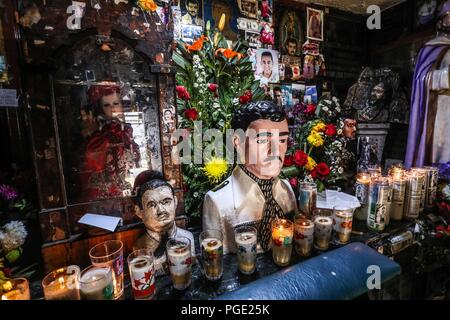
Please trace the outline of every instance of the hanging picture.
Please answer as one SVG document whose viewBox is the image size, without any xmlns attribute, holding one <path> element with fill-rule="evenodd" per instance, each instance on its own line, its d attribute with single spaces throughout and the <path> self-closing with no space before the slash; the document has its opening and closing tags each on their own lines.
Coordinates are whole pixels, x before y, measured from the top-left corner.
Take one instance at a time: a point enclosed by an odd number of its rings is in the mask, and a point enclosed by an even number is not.
<svg viewBox="0 0 450 320">
<path fill-rule="evenodd" d="M 237 35 L 239 31 L 237 24 L 237 20 L 239 16 L 239 9 L 236 1 L 220 0 L 211 0 L 204 3 L 204 19 L 211 22 L 211 28 L 217 27 L 218 24 L 222 15 L 225 14 L 225 24 L 222 33 L 227 40 L 236 41 L 238 39 Z"/>
<path fill-rule="evenodd" d="M 279 82 L 279 76 L 278 55 L 278 51 L 261 48 L 257 50 L 256 65 L 256 73 L 255 77 L 259 80 L 261 85 L 267 85 L 270 83 L 274 83 Z"/>
<path fill-rule="evenodd" d="M 260 16 L 263 20 L 268 22 L 272 22 L 272 15 L 273 11 L 272 6 L 272 0 L 260 0 L 260 8 L 259 13 L 260 11 Z"/>
<path fill-rule="evenodd" d="M 201 36 L 203 32 L 203 30 L 202 26 L 190 25 L 182 25 L 182 40 L 188 44 L 191 44 Z"/>
<path fill-rule="evenodd" d="M 307 8 L 307 35 L 308 39 L 319 41 L 323 41 L 323 11 L 311 8 Z"/>
<path fill-rule="evenodd" d="M 417 27 L 426 25 L 431 22 L 434 21 L 435 14 L 437 9 L 438 9 L 439 1 L 437 0 L 420 0 L 416 2 L 416 25 Z"/>
<path fill-rule="evenodd" d="M 297 13 L 293 10 L 287 8 L 282 15 L 280 20 L 278 32 L 279 42 L 279 48 L 281 53 L 296 56 L 301 54 L 301 45 L 303 44 L 301 22 Z"/>
<path fill-rule="evenodd" d="M 258 0 L 237 0 L 237 2 L 241 15 L 242 15 L 249 18 L 255 19 L 257 18 L 258 10 Z"/>
<path fill-rule="evenodd" d="M 183 25 L 190 25 L 203 26 L 203 0 L 181 0 L 180 5 L 182 16 L 181 20 Z"/>
</svg>

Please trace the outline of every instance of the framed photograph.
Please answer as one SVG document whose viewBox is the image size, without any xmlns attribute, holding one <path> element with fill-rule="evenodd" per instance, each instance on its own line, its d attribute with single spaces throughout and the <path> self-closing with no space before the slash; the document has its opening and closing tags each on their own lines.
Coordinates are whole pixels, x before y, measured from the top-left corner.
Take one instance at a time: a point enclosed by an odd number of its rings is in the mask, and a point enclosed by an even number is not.
<svg viewBox="0 0 450 320">
<path fill-rule="evenodd" d="M 204 2 L 204 21 L 211 21 L 211 29 L 217 26 L 223 13 L 226 16 L 225 25 L 222 33 L 227 40 L 236 41 L 238 40 L 239 29 L 237 25 L 237 20 L 239 17 L 239 9 L 236 1 L 220 0 L 212 0 Z"/>
<path fill-rule="evenodd" d="M 283 105 L 283 99 L 281 87 L 277 84 L 271 84 L 270 87 L 270 92 L 273 102 L 277 104 L 278 106 L 282 107 Z"/>
<path fill-rule="evenodd" d="M 190 45 L 202 35 L 203 30 L 202 26 L 188 25 L 182 25 L 182 40 Z"/>
<path fill-rule="evenodd" d="M 292 85 L 288 84 L 284 84 L 279 87 L 281 87 L 282 95 L 283 106 L 291 106 L 293 105 L 292 94 Z"/>
<path fill-rule="evenodd" d="M 238 5 L 241 15 L 245 16 L 252 19 L 256 19 L 258 14 L 258 0 L 237 0 Z"/>
<path fill-rule="evenodd" d="M 294 56 L 298 56 L 301 54 L 303 39 L 302 33 L 301 21 L 298 15 L 293 9 L 287 9 L 282 13 L 278 27 L 279 51 L 283 54 Z"/>
<path fill-rule="evenodd" d="M 256 72 L 255 76 L 257 80 L 260 80 L 260 85 L 267 85 L 270 83 L 275 83 L 279 82 L 279 76 L 278 55 L 278 51 L 260 48 L 257 50 L 256 63 Z"/>
<path fill-rule="evenodd" d="M 44 242 L 50 242 L 63 240 L 69 237 L 69 235 L 66 216 L 64 211 L 53 211 L 49 212 L 44 212 L 40 213 L 39 218 L 41 230 Z"/>
<path fill-rule="evenodd" d="M 182 16 L 181 19 L 183 25 L 188 25 L 203 26 L 203 0 L 180 0 L 180 7 Z"/>
<path fill-rule="evenodd" d="M 307 38 L 313 40 L 319 41 L 323 41 L 324 40 L 323 33 L 323 12 L 324 11 L 311 8 L 307 8 Z"/>
</svg>

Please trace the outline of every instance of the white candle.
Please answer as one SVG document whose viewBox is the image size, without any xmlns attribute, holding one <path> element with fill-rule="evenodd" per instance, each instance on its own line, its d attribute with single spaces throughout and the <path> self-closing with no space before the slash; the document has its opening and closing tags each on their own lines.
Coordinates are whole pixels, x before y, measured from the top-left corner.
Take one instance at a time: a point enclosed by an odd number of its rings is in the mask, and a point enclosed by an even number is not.
<svg viewBox="0 0 450 320">
<path fill-rule="evenodd" d="M 314 219 L 314 240 L 316 248 L 320 250 L 327 250 L 329 245 L 329 240 L 330 242 L 332 232 L 333 220 L 331 217 L 323 216 L 316 216 Z"/>
<path fill-rule="evenodd" d="M 94 267 L 89 270 L 83 273 L 81 277 L 80 282 L 81 295 L 83 299 L 88 300 L 112 300 L 114 297 L 114 293 L 113 280 L 112 273 L 110 268 L 98 268 Z"/>
</svg>

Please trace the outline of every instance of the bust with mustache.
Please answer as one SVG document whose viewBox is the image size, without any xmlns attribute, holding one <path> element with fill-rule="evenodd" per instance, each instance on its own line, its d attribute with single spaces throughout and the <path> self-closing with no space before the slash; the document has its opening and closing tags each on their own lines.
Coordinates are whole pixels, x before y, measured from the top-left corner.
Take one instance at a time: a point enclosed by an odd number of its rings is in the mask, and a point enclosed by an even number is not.
<svg viewBox="0 0 450 320">
<path fill-rule="evenodd" d="M 252 102 L 236 110 L 233 116 L 231 123 L 234 133 L 233 141 L 238 160 L 230 177 L 221 184 L 206 194 L 203 206 L 203 230 L 210 229 L 222 230 L 224 253 L 235 253 L 237 249 L 234 237 L 234 228 L 244 225 L 250 225 L 256 227 L 258 232 L 258 252 L 269 251 L 271 235 L 270 224 L 275 219 L 296 214 L 297 208 L 295 195 L 288 181 L 279 178 L 286 152 L 289 132 L 285 111 L 271 101 Z"/>
<path fill-rule="evenodd" d="M 185 237 L 189 239 L 191 243 L 191 255 L 195 258 L 195 250 L 194 241 L 192 233 L 176 226 L 175 221 L 177 202 L 172 186 L 166 181 L 165 181 L 160 173 L 148 170 L 141 173 L 136 177 L 134 186 L 135 202 L 135 213 L 142 221 L 146 229 L 144 234 L 137 239 L 133 246 L 133 250 L 144 249 L 149 249 L 153 252 L 156 259 L 156 264 L 157 274 L 166 274 L 168 271 L 165 252 L 167 240 L 173 237 Z"/>
</svg>

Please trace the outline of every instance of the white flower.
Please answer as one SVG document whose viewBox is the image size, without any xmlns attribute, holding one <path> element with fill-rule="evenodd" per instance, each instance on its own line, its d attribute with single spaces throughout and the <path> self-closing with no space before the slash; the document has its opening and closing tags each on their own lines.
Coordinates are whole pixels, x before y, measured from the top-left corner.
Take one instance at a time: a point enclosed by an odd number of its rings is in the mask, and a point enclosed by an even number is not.
<svg viewBox="0 0 450 320">
<path fill-rule="evenodd" d="M 193 197 L 196 198 L 199 196 L 198 192 L 194 192 Z"/>
<path fill-rule="evenodd" d="M 220 104 L 218 102 L 214 102 L 213 104 L 213 108 L 217 108 L 216 109 L 220 108 Z"/>
<path fill-rule="evenodd" d="M 27 236 L 27 232 L 23 223 L 19 221 L 11 221 L 3 227 L 0 233 L 0 240 L 1 248 L 6 252 L 16 249 L 23 245 Z"/>
<path fill-rule="evenodd" d="M 328 107 L 323 107 L 322 110 L 326 112 L 329 110 Z"/>
<path fill-rule="evenodd" d="M 342 129 L 338 129 L 337 132 L 338 135 L 341 135 L 342 133 Z"/>
<path fill-rule="evenodd" d="M 194 85 L 194 88 L 198 88 L 198 83 L 196 83 L 198 82 L 194 83 L 193 87 Z"/>
<path fill-rule="evenodd" d="M 338 173 L 341 174 L 344 172 L 344 169 L 341 167 L 338 168 Z"/>
<path fill-rule="evenodd" d="M 232 101 L 233 104 L 238 104 L 239 103 L 239 99 L 238 98 L 234 98 Z"/>
</svg>

